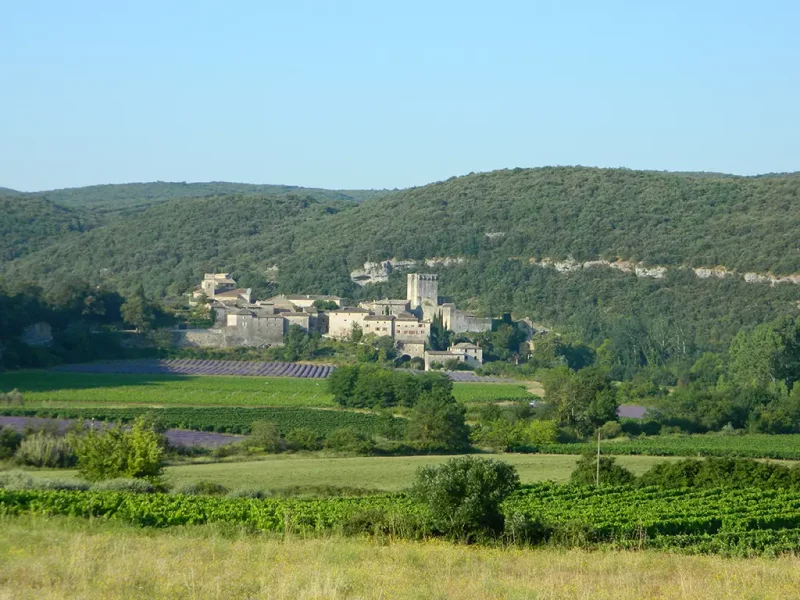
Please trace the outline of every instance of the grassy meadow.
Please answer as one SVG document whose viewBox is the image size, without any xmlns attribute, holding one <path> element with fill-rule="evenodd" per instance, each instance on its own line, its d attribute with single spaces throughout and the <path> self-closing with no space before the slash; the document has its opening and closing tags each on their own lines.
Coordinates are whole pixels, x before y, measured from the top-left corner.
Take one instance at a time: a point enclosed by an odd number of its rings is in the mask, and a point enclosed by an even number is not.
<svg viewBox="0 0 800 600">
<path fill-rule="evenodd" d="M 800 556 L 771 559 L 731 559 L 708 556 L 686 556 L 648 551 L 635 552 L 540 549 L 533 550 L 462 546 L 439 541 L 413 542 L 334 537 L 309 539 L 277 537 L 210 525 L 159 530 L 137 528 L 98 520 L 32 517 L 0 517 L 0 599 L 82 598 L 87 600 L 113 598 L 210 599 L 261 598 L 273 600 L 348 599 L 548 599 L 636 600 L 663 598 L 701 600 L 796 598 L 800 583 Z"/>
<path fill-rule="evenodd" d="M 357 457 L 326 458 L 321 456 L 287 455 L 268 455 L 258 460 L 205 463 L 171 466 L 166 468 L 166 480 L 176 486 L 203 480 L 221 484 L 231 489 L 250 488 L 279 491 L 294 487 L 339 486 L 385 491 L 399 491 L 410 486 L 418 467 L 441 463 L 452 457 L 445 456 Z M 482 456 L 498 459 L 513 465 L 517 470 L 523 483 L 542 481 L 566 482 L 579 457 L 567 455 L 552 455 L 488 454 Z M 619 458 L 618 462 L 639 475 L 655 463 L 673 459 L 659 457 L 628 456 Z M 73 470 L 30 470 L 31 476 L 72 480 L 78 479 L 77 472 Z"/>
</svg>

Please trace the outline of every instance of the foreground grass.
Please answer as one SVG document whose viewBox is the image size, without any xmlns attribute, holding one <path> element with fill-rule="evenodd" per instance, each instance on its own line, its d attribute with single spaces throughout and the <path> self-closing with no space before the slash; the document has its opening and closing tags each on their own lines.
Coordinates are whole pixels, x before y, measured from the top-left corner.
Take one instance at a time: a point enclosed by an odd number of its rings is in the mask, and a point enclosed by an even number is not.
<svg viewBox="0 0 800 600">
<path fill-rule="evenodd" d="M 293 487 L 338 486 L 387 491 L 397 491 L 410 487 L 418 467 L 443 463 L 451 456 L 367 457 L 328 458 L 296 455 L 274 455 L 260 460 L 175 466 L 166 468 L 166 479 L 176 486 L 203 480 L 221 484 L 231 489 L 250 488 L 278 491 Z M 516 468 L 523 483 L 551 480 L 562 483 L 568 480 L 578 457 L 566 455 L 529 455 L 500 454 L 483 456 L 508 462 Z M 631 457 L 620 457 L 618 462 L 639 475 L 654 464 L 668 459 L 657 457 Z M 76 471 L 54 470 L 31 471 L 31 476 L 76 480 Z"/>
<path fill-rule="evenodd" d="M 346 538 L 284 539 L 210 526 L 178 528 L 167 530 L 143 530 L 100 521 L 10 517 L 0 519 L 0 598 L 177 598 L 221 598 L 317 599 L 330 598 L 497 599 L 545 599 L 568 598 L 626 600 L 660 598 L 698 599 L 795 598 L 800 584 L 800 558 L 794 557 L 775 559 L 722 559 L 714 557 L 691 557 L 652 552 L 529 550 L 458 546 L 440 542 L 417 543 Z"/>
<path fill-rule="evenodd" d="M 336 407 L 325 380 L 282 377 L 257 377 L 110 374 L 67 373 L 43 371 L 0 373 L 0 392 L 18 389 L 23 393 L 26 405 L 37 406 L 56 403 L 75 406 L 83 404 L 135 404 L 153 406 L 185 405 L 208 406 Z M 517 399 L 534 399 L 523 385 L 487 383 L 473 383 L 455 382 L 454 395 L 459 402 L 475 403 Z"/>
</svg>

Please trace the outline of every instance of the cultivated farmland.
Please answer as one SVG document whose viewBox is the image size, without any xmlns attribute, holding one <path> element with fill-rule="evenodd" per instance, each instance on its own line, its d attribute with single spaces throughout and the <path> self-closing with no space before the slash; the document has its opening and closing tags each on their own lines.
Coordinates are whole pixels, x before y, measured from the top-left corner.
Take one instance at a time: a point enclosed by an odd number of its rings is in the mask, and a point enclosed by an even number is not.
<svg viewBox="0 0 800 600">
<path fill-rule="evenodd" d="M 334 407 L 325 380 L 279 377 L 181 376 L 175 375 L 119 374 L 92 374 L 44 371 L 0 374 L 0 390 L 18 389 L 23 392 L 26 404 L 36 404 L 59 402 L 73 405 L 83 403 L 163 405 Z"/>
<path fill-rule="evenodd" d="M 507 519 L 534 519 L 541 531 L 538 542 L 548 538 L 557 545 L 606 546 L 621 548 L 654 548 L 691 553 L 715 553 L 730 556 L 776 555 L 800 550 L 800 494 L 797 490 L 719 489 L 696 491 L 686 489 L 634 488 L 587 489 L 544 483 L 523 488 L 509 497 L 501 507 Z M 368 526 L 364 519 L 376 519 L 376 524 L 396 523 L 394 534 L 409 536 L 436 534 L 425 521 L 425 507 L 404 494 L 312 499 L 270 499 L 228 498 L 159 494 L 144 495 L 124 492 L 0 490 L 0 506 L 6 515 L 56 515 L 100 517 L 137 525 L 161 527 L 211 523 L 229 523 L 267 532 L 318 533 L 322 531 L 339 531 L 358 518 L 362 527 Z"/>
</svg>

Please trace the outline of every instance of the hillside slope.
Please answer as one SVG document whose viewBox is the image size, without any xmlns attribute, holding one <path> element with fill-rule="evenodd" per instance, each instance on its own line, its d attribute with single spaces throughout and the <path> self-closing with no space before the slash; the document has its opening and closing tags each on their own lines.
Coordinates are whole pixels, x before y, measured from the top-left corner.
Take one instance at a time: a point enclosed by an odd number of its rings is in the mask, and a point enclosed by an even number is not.
<svg viewBox="0 0 800 600">
<path fill-rule="evenodd" d="M 43 198 L 20 196 L 4 196 L 0 193 L 0 263 L 18 258 L 47 246 L 54 242 L 88 230 L 98 224 L 98 219 L 88 214 L 59 206 Z"/>
<path fill-rule="evenodd" d="M 741 278 L 701 279 L 680 266 L 724 267 L 741 272 L 800 273 L 800 245 L 795 240 L 800 227 L 800 176 L 792 174 L 751 178 L 583 168 L 508 169 L 465 176 L 356 203 L 351 200 L 301 198 L 297 196 L 218 196 L 186 201 L 179 198 L 110 220 L 107 224 L 5 265 L 10 279 L 32 279 L 47 287 L 53 279 L 74 277 L 108 282 L 124 291 L 141 282 L 152 296 L 176 295 L 194 286 L 205 270 L 230 270 L 246 285 L 267 293 L 278 266 L 277 289 L 289 292 L 332 293 L 353 297 L 404 294 L 403 273 L 394 273 L 387 284 L 359 288 L 350 279 L 350 272 L 368 261 L 461 257 L 460 266 L 421 268 L 440 272 L 441 293 L 476 311 L 496 315 L 508 310 L 579 332 L 588 339 L 601 340 L 624 321 L 626 327 L 662 330 L 676 344 L 723 345 L 740 327 L 797 310 L 800 286 L 745 283 Z M 661 280 L 599 267 L 566 273 L 541 265 L 542 259 L 562 260 L 571 257 L 577 260 L 629 260 L 672 268 Z"/>
<path fill-rule="evenodd" d="M 193 198 L 237 194 L 284 195 L 290 194 L 308 195 L 320 200 L 347 200 L 360 202 L 373 197 L 390 193 L 388 190 L 333 190 L 283 185 L 265 185 L 218 182 L 187 183 L 183 182 L 151 182 L 145 183 L 113 184 L 61 189 L 38 192 L 29 194 L 45 198 L 60 205 L 70 207 L 82 207 L 105 212 L 126 211 L 149 206 L 181 198 Z"/>
<path fill-rule="evenodd" d="M 730 269 L 784 274 L 800 272 L 800 245 L 796 242 L 800 224 L 800 175 L 748 178 L 739 177 L 701 178 L 650 172 L 580 168 L 547 168 L 541 169 L 502 171 L 472 175 L 399 192 L 378 202 L 365 202 L 358 210 L 334 219 L 334 235 L 326 250 L 350 254 L 354 259 L 421 258 L 489 253 L 510 257 L 532 258 L 632 260 L 654 265 L 725 266 Z M 319 229 L 307 231 L 309 240 L 319 237 Z"/>
</svg>

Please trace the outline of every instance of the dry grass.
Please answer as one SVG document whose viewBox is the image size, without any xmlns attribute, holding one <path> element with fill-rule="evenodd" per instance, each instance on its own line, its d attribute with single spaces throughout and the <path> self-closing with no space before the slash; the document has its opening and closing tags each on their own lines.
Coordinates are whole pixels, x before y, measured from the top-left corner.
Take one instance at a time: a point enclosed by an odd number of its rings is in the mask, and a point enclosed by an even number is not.
<svg viewBox="0 0 800 600">
<path fill-rule="evenodd" d="M 649 552 L 596 552 L 540 550 L 509 550 L 456 546 L 438 542 L 381 544 L 370 540 L 340 539 L 282 540 L 203 527 L 163 531 L 139 530 L 105 523 L 37 518 L 0 519 L 0 598 L 170 598 L 254 598 L 277 599 L 347 598 L 392 599 L 398 598 L 439 599 L 546 599 L 565 598 L 630 600 L 650 598 L 715 599 L 798 598 L 800 586 L 800 558 L 746 560 L 683 556 Z"/>
</svg>

